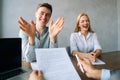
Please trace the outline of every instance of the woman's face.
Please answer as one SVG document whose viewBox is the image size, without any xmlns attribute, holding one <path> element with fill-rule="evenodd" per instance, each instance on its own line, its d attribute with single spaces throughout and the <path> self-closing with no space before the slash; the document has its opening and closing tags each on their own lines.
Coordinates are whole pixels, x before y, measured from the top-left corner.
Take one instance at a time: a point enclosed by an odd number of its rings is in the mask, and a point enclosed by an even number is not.
<svg viewBox="0 0 120 80">
<path fill-rule="evenodd" d="M 36 12 L 35 14 L 36 18 L 36 24 L 38 24 L 44 27 L 44 25 L 45 27 L 48 22 L 50 18 L 52 13 L 51 12 L 48 8 L 44 7 L 40 7 Z"/>
<path fill-rule="evenodd" d="M 90 24 L 89 20 L 87 16 L 82 16 L 79 21 L 79 26 L 82 32 L 83 31 L 88 31 L 88 30 L 90 26 Z"/>
</svg>

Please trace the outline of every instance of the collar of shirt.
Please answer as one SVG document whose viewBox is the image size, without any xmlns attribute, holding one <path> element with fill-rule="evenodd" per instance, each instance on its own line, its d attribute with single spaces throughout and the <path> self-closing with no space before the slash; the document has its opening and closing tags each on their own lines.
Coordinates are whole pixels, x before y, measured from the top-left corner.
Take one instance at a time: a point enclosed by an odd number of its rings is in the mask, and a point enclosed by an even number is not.
<svg viewBox="0 0 120 80">
<path fill-rule="evenodd" d="M 45 27 L 41 35 L 42 36 L 48 31 L 48 27 Z M 36 36 L 39 37 L 39 35 L 37 34 L 39 34 L 36 30 Z"/>
<path fill-rule="evenodd" d="M 89 32 L 88 33 L 86 39 L 87 39 L 94 33 Z M 85 38 L 84 35 L 83 36 L 81 32 L 78 32 L 79 36 L 81 36 Z"/>
</svg>

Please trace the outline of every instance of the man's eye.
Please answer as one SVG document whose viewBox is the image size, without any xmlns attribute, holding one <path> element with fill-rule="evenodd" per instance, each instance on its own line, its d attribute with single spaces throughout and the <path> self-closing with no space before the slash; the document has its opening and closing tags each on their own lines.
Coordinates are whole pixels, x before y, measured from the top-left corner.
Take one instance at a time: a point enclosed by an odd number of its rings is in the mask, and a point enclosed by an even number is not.
<svg viewBox="0 0 120 80">
<path fill-rule="evenodd" d="M 51 16 L 51 14 L 46 14 L 47 16 Z"/>
<path fill-rule="evenodd" d="M 41 15 L 45 14 L 41 12 L 40 15 Z"/>
</svg>

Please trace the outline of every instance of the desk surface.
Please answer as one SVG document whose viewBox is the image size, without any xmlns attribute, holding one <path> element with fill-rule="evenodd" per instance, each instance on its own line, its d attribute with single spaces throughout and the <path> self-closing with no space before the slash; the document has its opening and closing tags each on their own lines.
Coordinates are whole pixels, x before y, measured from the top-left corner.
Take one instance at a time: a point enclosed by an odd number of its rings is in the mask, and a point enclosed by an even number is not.
<svg viewBox="0 0 120 80">
<path fill-rule="evenodd" d="M 116 51 L 112 52 L 102 53 L 100 57 L 98 57 L 106 63 L 107 64 L 96 66 L 94 67 L 100 68 L 113 69 L 120 69 L 120 51 Z M 72 62 L 78 73 L 82 80 L 92 80 L 94 79 L 90 79 L 85 76 L 79 69 L 77 66 L 77 62 L 75 57 L 71 57 Z M 28 71 L 28 72 L 21 75 L 19 75 L 10 79 L 7 80 L 28 80 L 29 75 L 31 71 L 32 70 Z"/>
<path fill-rule="evenodd" d="M 106 63 L 107 64 L 102 65 L 94 66 L 98 68 L 113 69 L 120 69 L 120 51 L 112 51 L 114 52 L 110 52 L 102 53 L 100 57 L 98 58 L 100 59 Z M 82 80 L 92 80 L 94 79 L 90 79 L 85 76 L 79 69 L 77 66 L 77 62 L 75 57 L 71 57 L 73 64 L 77 71 Z"/>
</svg>

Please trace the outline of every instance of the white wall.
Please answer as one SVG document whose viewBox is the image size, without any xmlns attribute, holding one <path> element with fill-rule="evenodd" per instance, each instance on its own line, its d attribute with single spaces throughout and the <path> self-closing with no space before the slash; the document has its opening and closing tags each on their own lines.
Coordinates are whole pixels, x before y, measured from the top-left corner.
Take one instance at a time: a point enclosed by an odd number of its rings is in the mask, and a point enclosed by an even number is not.
<svg viewBox="0 0 120 80">
<path fill-rule="evenodd" d="M 117 0 L 117 4 L 118 14 L 118 50 L 120 50 L 120 0 Z"/>
<path fill-rule="evenodd" d="M 0 12 L 1 10 L 0 15 L 0 38 L 2 35 L 2 1 L 0 1 Z"/>
<path fill-rule="evenodd" d="M 70 34 L 73 32 L 76 19 L 79 14 L 79 13 L 84 12 L 88 13 L 89 16 L 91 21 L 91 25 L 93 29 L 94 29 L 98 36 L 99 41 L 103 49 L 103 52 L 113 51 L 118 50 L 118 43 L 120 43 L 118 40 L 118 22 L 119 20 L 117 14 L 117 0 L 62 0 L 64 1 L 58 0 L 20 0 L 3 0 L 2 4 L 2 13 L 3 11 L 2 20 L 2 37 L 16 37 L 18 36 L 18 32 L 19 30 L 17 20 L 19 16 L 23 16 L 27 21 L 30 21 L 31 19 L 35 20 L 34 13 L 35 10 L 38 3 L 48 2 L 49 3 L 53 5 L 53 13 L 51 19 L 53 19 L 55 21 L 59 16 L 63 16 L 65 19 L 64 28 L 58 37 L 59 47 L 64 47 L 69 46 L 69 42 Z M 119 4 L 120 2 L 119 0 L 118 0 Z"/>
</svg>

